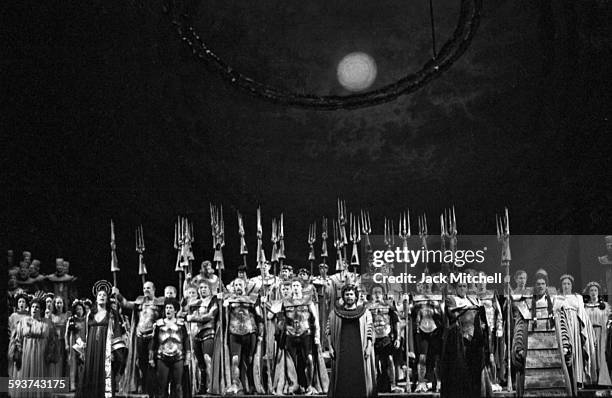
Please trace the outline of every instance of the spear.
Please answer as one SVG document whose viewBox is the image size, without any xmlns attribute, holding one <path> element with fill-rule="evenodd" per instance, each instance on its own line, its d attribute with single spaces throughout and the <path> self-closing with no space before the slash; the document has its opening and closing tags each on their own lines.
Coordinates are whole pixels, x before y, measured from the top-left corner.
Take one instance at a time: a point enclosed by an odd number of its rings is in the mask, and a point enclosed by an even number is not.
<svg viewBox="0 0 612 398">
<path fill-rule="evenodd" d="M 361 232 L 360 219 L 356 217 L 351 213 L 349 219 L 350 240 L 352 243 L 352 249 L 351 264 L 355 268 L 360 265 L 358 253 L 358 249 L 357 245 L 361 240 Z"/>
<path fill-rule="evenodd" d="M 237 211 L 238 225 L 238 230 L 240 238 L 240 254 L 242 255 L 243 259 L 243 263 L 246 268 L 247 265 L 247 256 L 248 252 L 245 239 L 244 237 L 245 235 L 244 225 L 243 221 L 242 216 L 239 211 Z"/>
<path fill-rule="evenodd" d="M 262 244 L 263 232 L 261 218 L 261 210 L 258 206 L 257 213 L 257 264 L 261 267 L 266 260 L 265 255 L 263 251 L 263 242 Z"/>
<path fill-rule="evenodd" d="M 271 239 L 272 245 L 271 260 L 270 260 L 273 265 L 274 269 L 274 274 L 276 274 L 277 266 L 279 261 L 278 240 L 278 223 L 276 219 L 277 218 L 273 218 L 271 228 Z"/>
<path fill-rule="evenodd" d="M 258 264 L 260 269 L 262 285 L 261 288 L 260 293 L 263 297 L 267 297 L 266 286 L 266 277 L 264 269 L 265 257 L 262 246 L 263 232 L 261 220 L 261 210 L 258 206 L 257 213 L 257 227 L 258 249 Z M 267 372 L 268 380 L 268 387 L 271 391 L 272 381 L 271 373 L 272 365 L 272 358 L 268 355 L 266 355 Z M 269 337 L 268 331 L 268 321 L 267 317 L 266 304 L 262 305 L 265 342 Z"/>
<path fill-rule="evenodd" d="M 111 251 L 111 271 L 113 275 L 113 286 L 117 288 L 117 279 L 116 275 L 118 271 L 120 271 L 118 264 L 118 259 L 116 253 L 115 235 L 114 226 L 112 219 L 110 224 L 111 228 L 111 239 L 110 243 Z"/>
<path fill-rule="evenodd" d="M 343 258 L 346 260 L 347 259 L 346 246 L 348 242 L 346 231 L 347 216 L 346 211 L 346 203 L 338 198 L 338 224 L 339 236 L 342 241 Z"/>
<path fill-rule="evenodd" d="M 222 282 L 222 274 L 224 267 L 222 249 L 224 246 L 224 230 L 223 209 L 221 205 L 220 209 L 210 203 L 211 221 L 211 228 L 213 239 L 214 256 L 213 260 L 217 266 L 218 276 L 218 287 L 220 316 L 219 316 L 221 332 L 221 347 L 225 347 L 225 332 L 223 322 L 224 324 L 224 312 Z M 221 369 L 224 369 L 225 363 L 224 355 L 221 355 Z"/>
<path fill-rule="evenodd" d="M 426 215 L 424 214 L 420 216 L 419 216 L 418 220 L 419 228 L 419 236 L 421 239 L 421 245 L 423 250 L 427 251 L 428 247 L 427 243 L 428 235 L 428 229 Z M 425 263 L 425 272 L 429 271 L 428 270 L 428 265 L 427 258 L 426 256 Z"/>
<path fill-rule="evenodd" d="M 310 263 L 310 267 L 311 275 L 313 275 L 315 256 L 314 244 L 316 241 L 316 222 L 309 226 L 309 233 L 307 242 L 309 245 L 309 254 L 308 259 Z"/>
<path fill-rule="evenodd" d="M 284 261 L 286 257 L 285 255 L 284 234 L 284 217 L 282 212 L 280 215 L 280 224 L 278 233 L 279 245 L 278 257 L 280 264 L 281 268 L 283 265 Z"/>
<path fill-rule="evenodd" d="M 141 224 L 136 230 L 136 251 L 139 256 L 139 274 L 141 278 L 143 286 L 146 280 L 147 270 L 144 260 L 145 245 L 144 240 L 143 226 Z"/>
<path fill-rule="evenodd" d="M 327 248 L 328 228 L 327 218 L 323 216 L 322 223 L 322 235 L 321 233 L 322 242 L 321 255 L 324 264 L 327 264 L 328 252 Z"/>
<path fill-rule="evenodd" d="M 506 270 L 506 279 L 507 303 L 506 307 L 507 317 L 506 321 L 507 325 L 507 342 L 508 340 L 506 356 L 507 354 L 507 387 L 508 391 L 512 391 L 511 368 L 511 344 L 510 340 L 511 332 L 511 321 L 510 314 L 512 310 L 512 297 L 510 293 L 510 264 L 511 260 L 510 241 L 509 218 L 508 208 L 506 206 L 504 215 L 501 217 L 496 216 L 497 238 L 501 246 L 501 264 Z"/>
<path fill-rule="evenodd" d="M 406 282 L 404 286 L 405 295 L 406 299 L 402 301 L 405 321 L 404 328 L 405 355 L 406 354 L 405 360 L 407 365 L 409 362 L 409 355 L 410 351 L 409 340 L 410 333 L 412 333 L 412 328 L 411 317 L 409 313 L 408 288 L 408 283 Z M 407 242 L 411 235 L 409 209 L 405 212 L 400 214 L 400 218 L 398 228 L 398 237 L 402 240 L 404 253 L 407 253 L 408 248 L 408 244 Z M 404 263 L 405 275 L 408 275 L 408 258 Z M 410 391 L 410 385 L 407 377 L 406 380 L 406 391 Z"/>
<path fill-rule="evenodd" d="M 368 211 L 361 210 L 361 224 L 362 228 L 361 232 L 362 232 L 365 238 L 365 248 L 368 255 L 369 260 L 371 260 L 372 249 L 370 240 L 369 236 L 371 233 L 371 225 L 369 213 Z"/>
</svg>

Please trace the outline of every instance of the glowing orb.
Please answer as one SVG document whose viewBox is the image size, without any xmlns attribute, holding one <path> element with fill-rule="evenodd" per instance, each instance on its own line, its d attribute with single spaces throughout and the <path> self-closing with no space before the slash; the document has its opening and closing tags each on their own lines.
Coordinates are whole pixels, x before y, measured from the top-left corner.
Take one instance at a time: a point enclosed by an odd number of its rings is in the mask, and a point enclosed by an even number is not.
<svg viewBox="0 0 612 398">
<path fill-rule="evenodd" d="M 351 91 L 360 91 L 366 89 L 372 85 L 376 77 L 377 71 L 376 65 L 372 57 L 365 53 L 361 52 L 355 52 L 347 55 L 342 59 L 338 65 L 337 72 L 339 83 L 345 88 Z"/>
</svg>

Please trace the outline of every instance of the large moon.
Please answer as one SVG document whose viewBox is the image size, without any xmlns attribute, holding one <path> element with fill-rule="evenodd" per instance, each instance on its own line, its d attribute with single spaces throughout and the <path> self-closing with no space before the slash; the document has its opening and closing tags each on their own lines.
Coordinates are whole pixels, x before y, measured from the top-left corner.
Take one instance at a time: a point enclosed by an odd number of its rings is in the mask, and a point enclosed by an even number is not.
<svg viewBox="0 0 612 398">
<path fill-rule="evenodd" d="M 372 57 L 365 53 L 361 52 L 356 52 L 345 55 L 338 65 L 337 72 L 339 83 L 348 90 L 353 91 L 361 91 L 371 86 L 375 79 L 377 74 L 377 70 L 376 65 Z"/>
</svg>

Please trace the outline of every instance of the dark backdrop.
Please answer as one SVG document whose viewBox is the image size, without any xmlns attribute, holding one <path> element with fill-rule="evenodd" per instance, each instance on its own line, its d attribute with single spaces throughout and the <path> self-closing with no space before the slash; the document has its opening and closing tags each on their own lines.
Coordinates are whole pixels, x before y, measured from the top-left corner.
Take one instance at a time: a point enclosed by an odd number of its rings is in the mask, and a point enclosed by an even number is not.
<svg viewBox="0 0 612 398">
<path fill-rule="evenodd" d="M 109 219 L 115 219 L 120 267 L 119 284 L 130 297 L 138 292 L 134 226 L 144 224 L 149 273 L 159 285 L 175 280 L 172 223 L 178 213 L 192 215 L 196 229 L 196 256 L 198 261 L 212 256 L 208 212 L 209 201 L 224 205 L 227 234 L 226 261 L 231 274 L 239 260 L 235 210 L 244 212 L 252 273 L 254 260 L 255 207 L 262 205 L 268 258 L 270 219 L 284 211 L 288 263 L 301 264 L 306 261 L 308 224 L 324 215 L 334 217 L 337 196 L 346 198 L 349 210 L 370 209 L 375 233 L 382 234 L 382 216 L 393 217 L 406 208 L 430 215 L 432 233 L 438 233 L 437 216 L 445 206 L 456 205 L 459 233 L 495 233 L 494 214 L 509 205 L 513 233 L 602 234 L 610 232 L 610 32 L 611 3 L 591 0 L 486 1 L 481 26 L 468 52 L 446 74 L 415 94 L 374 108 L 346 111 L 312 111 L 265 103 L 236 90 L 195 59 L 177 38 L 158 2 L 101 0 L 81 2 L 21 0 L 2 5 L 2 111 L 2 176 L 6 193 L 2 213 L 2 247 L 30 251 L 43 261 L 43 271 L 51 273 L 56 255 L 71 260 L 71 272 L 81 277 L 83 291 L 99 278 L 109 278 Z M 379 66 L 375 89 L 419 68 L 431 54 L 427 1 L 283 1 L 231 2 L 216 0 L 199 5 L 196 22 L 204 40 L 236 68 L 265 82 L 293 90 L 321 94 L 346 94 L 334 78 L 338 60 L 349 51 L 367 51 Z M 457 20 L 458 1 L 435 5 L 438 42 L 445 41 Z"/>
</svg>

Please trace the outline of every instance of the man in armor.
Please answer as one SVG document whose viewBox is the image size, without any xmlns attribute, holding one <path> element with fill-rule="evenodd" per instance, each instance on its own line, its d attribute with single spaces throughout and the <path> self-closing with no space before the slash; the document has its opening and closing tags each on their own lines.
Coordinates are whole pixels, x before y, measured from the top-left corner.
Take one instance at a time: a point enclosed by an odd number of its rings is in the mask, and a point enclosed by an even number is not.
<svg viewBox="0 0 612 398">
<path fill-rule="evenodd" d="M 413 296 L 413 314 L 416 333 L 416 349 L 418 354 L 417 371 L 417 378 L 418 382 L 416 387 L 415 392 L 426 392 L 431 389 L 436 389 L 438 378 L 438 369 L 437 362 L 441 353 L 443 326 L 443 303 L 441 294 L 432 294 L 432 283 L 426 283 L 424 286 L 424 294 L 418 294 Z M 431 387 L 427 384 L 431 382 Z"/>
<path fill-rule="evenodd" d="M 324 262 L 319 265 L 319 276 L 314 278 L 312 284 L 316 290 L 318 307 L 320 324 L 323 328 L 327 323 L 330 306 L 330 301 L 329 291 L 332 286 L 331 278 L 327 275 L 328 267 Z M 325 333 L 321 332 L 320 337 L 322 350 L 327 351 L 329 347 L 327 336 Z"/>
<path fill-rule="evenodd" d="M 159 390 L 158 396 L 166 397 L 170 382 L 172 380 L 172 392 L 170 396 L 173 398 L 183 398 L 183 372 L 184 364 L 190 361 L 190 352 L 189 337 L 183 319 L 175 317 L 180 307 L 179 302 L 174 298 L 166 298 L 164 302 L 165 318 L 157 320 L 154 325 L 153 334 L 149 347 L 149 365 L 153 368 L 157 368 L 157 379 Z"/>
<path fill-rule="evenodd" d="M 64 259 L 60 258 L 56 258 L 56 272 L 47 276 L 47 280 L 51 285 L 55 296 L 61 296 L 65 303 L 71 303 L 77 296 L 75 282 L 77 278 L 68 274 L 64 263 Z"/>
<path fill-rule="evenodd" d="M 200 392 L 204 394 L 211 391 L 212 377 L 212 361 L 216 323 L 218 316 L 218 308 L 216 296 L 212 295 L 210 287 L 206 281 L 202 280 L 199 285 L 198 289 L 200 298 L 188 303 L 189 309 L 189 313 L 185 319 L 193 325 L 194 342 L 195 346 L 194 348 L 201 376 L 201 385 Z"/>
<path fill-rule="evenodd" d="M 503 318 L 501 308 L 497 297 L 497 293 L 493 290 L 487 290 L 486 273 L 482 271 L 478 273 L 481 277 L 480 282 L 476 284 L 476 295 L 484 307 L 489 335 L 488 336 L 489 347 L 488 348 L 490 353 L 487 364 L 491 378 L 493 392 L 502 390 L 499 381 L 499 377 L 503 374 L 505 353 L 503 341 Z"/>
<path fill-rule="evenodd" d="M 303 288 L 303 294 L 310 297 L 315 304 L 316 304 L 318 298 L 313 284 L 311 280 L 311 274 L 309 270 L 305 268 L 301 268 L 298 272 L 298 277 L 302 284 Z"/>
<path fill-rule="evenodd" d="M 235 394 L 245 391 L 250 393 L 255 385 L 253 371 L 253 360 L 257 347 L 263 340 L 263 320 L 255 299 L 246 295 L 246 289 L 245 282 L 241 279 L 235 279 L 233 288 L 234 292 L 224 299 L 223 304 L 227 308 L 228 320 L 228 339 L 231 367 L 231 385 L 227 388 L 226 393 Z M 248 387 L 242 387 L 246 382 Z"/>
<path fill-rule="evenodd" d="M 153 282 L 148 281 L 143 284 L 143 295 L 138 297 L 133 301 L 128 301 L 122 296 L 117 288 L 112 289 L 122 307 L 132 310 L 132 318 L 131 325 L 137 325 L 132 329 L 130 357 L 128 361 L 128 368 L 123 391 L 128 392 L 135 391 L 138 385 L 140 391 L 151 395 L 156 393 L 154 388 L 155 384 L 153 372 L 149 365 L 149 346 L 153 337 L 154 324 L 159 319 L 159 306 L 163 305 L 165 299 L 155 297 L 155 287 Z M 134 377 L 134 367 L 136 363 L 140 373 L 139 377 Z M 137 378 L 136 386 L 134 382 Z"/>
<path fill-rule="evenodd" d="M 485 311 L 478 298 L 473 295 L 468 295 L 468 284 L 463 282 L 458 282 L 455 287 L 456 295 L 449 295 L 446 299 L 446 306 L 449 319 L 449 327 L 445 335 L 444 349 L 440 363 L 440 373 L 442 380 L 441 397 L 484 397 L 492 395 L 490 383 L 487 376 L 485 359 L 488 355 L 488 330 Z"/>
<path fill-rule="evenodd" d="M 287 264 L 283 264 L 281 268 L 280 273 L 280 277 L 281 281 L 291 281 L 294 277 L 294 273 L 293 266 Z"/>
<path fill-rule="evenodd" d="M 247 285 L 248 286 L 252 286 L 250 290 L 247 290 L 245 294 L 263 294 L 264 289 L 266 293 L 265 295 L 271 300 L 275 300 L 278 299 L 279 293 L 278 291 L 279 287 L 279 278 L 275 276 L 270 274 L 270 270 L 271 264 L 267 261 L 264 262 L 257 265 L 257 269 L 262 270 L 262 263 L 263 265 L 263 280 L 261 274 L 254 277 L 249 280 L 251 284 L 245 284 L 245 289 Z"/>
<path fill-rule="evenodd" d="M 535 275 L 535 285 L 533 297 L 525 297 L 516 303 L 517 315 L 515 322 L 512 350 L 512 360 L 517 369 L 517 378 L 516 383 L 518 396 L 524 396 L 527 392 L 541 395 L 562 394 L 566 396 L 573 396 L 568 370 L 572 360 L 572 348 L 569 336 L 567 320 L 564 312 L 555 307 L 554 297 L 550 295 L 547 289 L 548 279 L 545 274 L 539 273 Z"/>
<path fill-rule="evenodd" d="M 393 356 L 395 351 L 400 348 L 399 319 L 395 306 L 389 305 L 384 299 L 384 290 L 381 285 L 376 284 L 372 286 L 371 293 L 372 299 L 368 308 L 372 316 L 374 329 L 374 335 L 375 339 L 374 344 L 375 358 L 377 373 L 377 384 L 379 392 L 404 392 L 396 384 L 395 369 Z"/>
<path fill-rule="evenodd" d="M 214 270 L 213 266 L 211 262 L 206 260 L 201 263 L 200 271 L 197 275 L 193 276 L 189 273 L 186 274 L 184 284 L 184 290 L 188 284 L 192 284 L 198 287 L 201 281 L 206 281 L 209 285 L 213 294 L 217 293 L 219 290 L 219 279 Z"/>
<path fill-rule="evenodd" d="M 313 386 L 313 379 L 315 368 L 313 349 L 317 349 L 320 345 L 320 329 L 318 317 L 318 311 L 310 296 L 304 296 L 302 281 L 298 279 L 294 279 L 291 284 L 292 298 L 283 300 L 281 313 L 284 327 L 284 348 L 292 360 L 297 372 L 297 382 L 286 393 L 296 393 L 300 387 L 302 393 L 310 395 L 317 393 Z"/>
</svg>

